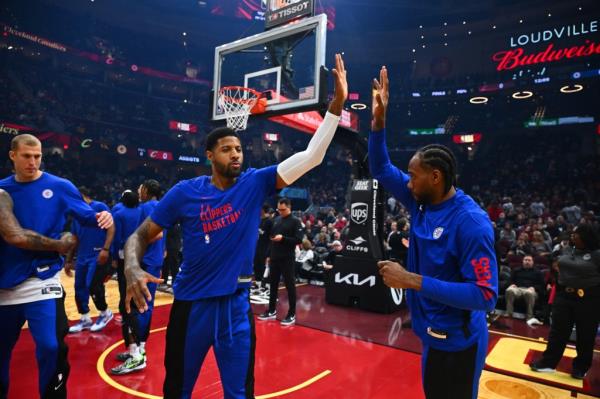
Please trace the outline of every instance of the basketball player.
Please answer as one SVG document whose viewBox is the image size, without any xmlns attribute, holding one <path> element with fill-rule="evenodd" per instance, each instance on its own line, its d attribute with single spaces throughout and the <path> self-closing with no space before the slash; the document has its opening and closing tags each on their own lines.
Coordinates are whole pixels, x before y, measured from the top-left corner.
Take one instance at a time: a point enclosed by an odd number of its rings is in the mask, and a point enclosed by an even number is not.
<svg viewBox="0 0 600 399">
<path fill-rule="evenodd" d="M 110 227 L 106 231 L 95 226 L 90 227 L 82 225 L 74 219 L 71 230 L 73 234 L 77 239 L 77 257 L 75 266 L 73 266 L 73 257 L 75 250 L 69 253 L 65 261 L 65 272 L 68 276 L 72 275 L 71 271 L 75 269 L 75 298 L 78 311 L 81 316 L 80 321 L 69 328 L 69 333 L 77 333 L 88 329 L 93 332 L 101 331 L 114 317 L 106 302 L 104 281 L 110 267 L 108 263 L 110 248 L 114 237 L 115 229 L 114 225 Z M 90 189 L 80 186 L 79 191 L 87 204 L 97 212 L 108 211 L 108 206 L 102 202 L 92 200 Z M 90 296 L 100 314 L 94 323 L 89 315 L 89 300 Z"/>
<path fill-rule="evenodd" d="M 64 293 L 58 274 L 63 265 L 63 259 L 56 252 L 35 252 L 6 245 L 0 248 L 2 263 L 0 270 L 0 318 L 3 324 L 0 330 L 0 398 L 6 398 L 9 384 L 9 364 L 12 350 L 17 342 L 23 323 L 27 321 L 36 346 L 36 356 L 39 367 L 39 393 L 41 398 L 66 398 L 66 389 L 69 367 L 67 360 L 67 348 L 63 340 L 68 330 L 68 326 L 64 306 Z M 59 237 L 69 213 L 82 223 L 89 226 L 96 225 L 106 229 L 112 225 L 112 218 L 109 212 L 96 213 L 83 199 L 71 182 L 39 170 L 42 156 L 41 142 L 32 135 L 24 134 L 13 138 L 9 155 L 14 165 L 15 174 L 0 181 L 0 187 L 10 194 L 14 202 L 14 214 L 22 226 L 51 238 Z"/>
<path fill-rule="evenodd" d="M 157 284 L 152 282 L 147 285 L 151 298 L 148 302 L 146 311 L 139 311 L 134 305 L 132 315 L 124 316 L 124 321 L 134 341 L 129 343 L 129 355 L 122 364 L 111 369 L 111 372 L 116 375 L 121 375 L 141 370 L 145 368 L 147 359 L 145 346 L 149 335 L 150 327 Z M 163 264 L 166 242 L 166 235 L 161 232 L 159 238 L 154 237 L 154 239 L 147 248 L 142 261 L 142 269 L 151 275 L 158 279 L 160 277 Z M 138 194 L 141 202 L 140 207 L 140 217 L 138 225 L 142 223 L 146 218 L 150 216 L 157 205 L 161 192 L 160 184 L 155 179 L 148 179 L 141 184 L 138 189 Z"/>
<path fill-rule="evenodd" d="M 119 208 L 113 215 L 115 227 L 115 236 L 113 242 L 113 260 L 116 264 L 119 292 L 119 309 L 122 319 L 122 334 L 126 351 L 117 354 L 117 360 L 124 362 L 138 352 L 138 347 L 133 336 L 130 327 L 135 322 L 128 319 L 136 316 L 125 311 L 126 285 L 126 280 L 124 274 L 124 246 L 126 241 L 129 237 L 139 226 L 141 218 L 141 210 L 139 206 L 139 194 L 135 191 L 127 189 L 122 194 Z"/>
<path fill-rule="evenodd" d="M 422 371 L 425 395 L 428 399 L 447 398 L 460 399 L 477 398 L 479 380 L 487 351 L 488 334 L 485 314 L 494 308 L 497 297 L 497 266 L 494 247 L 494 233 L 488 216 L 470 197 L 456 187 L 456 161 L 451 151 L 442 145 L 428 145 L 418 150 L 409 162 L 407 174 L 392 165 L 386 149 L 385 134 L 385 119 L 389 96 L 389 84 L 387 70 L 383 67 L 380 73 L 380 81 L 374 80 L 374 93 L 372 113 L 372 132 L 369 138 L 369 158 L 371 174 L 411 212 L 410 245 L 408 251 L 407 270 L 397 262 L 381 261 L 378 265 L 385 284 L 391 287 L 408 289 L 407 298 L 412 317 L 412 328 L 423 342 Z"/>
<path fill-rule="evenodd" d="M 148 309 L 145 301 L 151 298 L 147 283 L 157 283 L 162 281 L 141 269 L 140 263 L 149 241 L 162 230 L 181 222 L 183 233 L 183 261 L 174 286 L 174 300 L 169 321 L 165 354 L 166 375 L 163 389 L 165 399 L 190 398 L 206 353 L 213 346 L 226 399 L 254 398 L 254 350 L 255 346 L 254 323 L 249 301 L 249 289 L 251 281 L 255 246 L 257 241 L 261 207 L 266 197 L 294 182 L 304 174 L 321 163 L 335 133 L 347 94 L 346 73 L 342 58 L 338 53 L 333 71 L 335 79 L 335 94 L 324 119 L 305 150 L 293 155 L 279 164 L 261 169 L 248 169 L 242 173 L 243 153 L 240 139 L 236 132 L 228 128 L 217 128 L 207 136 L 206 155 L 212 164 L 212 175 L 179 182 L 164 197 L 150 216 L 130 238 L 125 246 L 125 271 L 128 284 L 126 306 L 133 300 L 140 311 Z"/>
</svg>

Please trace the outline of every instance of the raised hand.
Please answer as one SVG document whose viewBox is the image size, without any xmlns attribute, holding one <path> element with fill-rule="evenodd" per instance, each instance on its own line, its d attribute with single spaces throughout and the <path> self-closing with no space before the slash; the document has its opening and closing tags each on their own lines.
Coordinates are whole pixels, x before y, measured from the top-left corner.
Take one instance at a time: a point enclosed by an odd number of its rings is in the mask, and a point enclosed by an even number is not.
<svg viewBox="0 0 600 399">
<path fill-rule="evenodd" d="M 335 55 L 336 62 L 336 67 L 332 69 L 333 77 L 334 75 L 335 88 L 334 97 L 329 106 L 329 112 L 336 115 L 340 116 L 344 104 L 348 96 L 348 90 L 347 75 L 343 59 L 340 53 Z"/>
<path fill-rule="evenodd" d="M 388 72 L 385 66 L 383 66 L 380 71 L 380 75 L 379 80 L 373 78 L 372 105 L 372 131 L 377 131 L 382 130 L 385 126 L 386 112 L 389 100 L 389 85 Z"/>
</svg>

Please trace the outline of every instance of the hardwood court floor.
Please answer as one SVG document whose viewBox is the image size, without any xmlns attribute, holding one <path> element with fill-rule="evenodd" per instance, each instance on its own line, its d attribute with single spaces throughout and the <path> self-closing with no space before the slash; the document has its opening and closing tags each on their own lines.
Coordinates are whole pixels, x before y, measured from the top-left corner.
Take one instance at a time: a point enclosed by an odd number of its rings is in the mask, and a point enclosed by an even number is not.
<svg viewBox="0 0 600 399">
<path fill-rule="evenodd" d="M 305 399 L 336 398 L 355 399 L 422 398 L 420 367 L 420 345 L 411 330 L 401 327 L 406 311 L 390 315 L 373 314 L 325 304 L 323 288 L 310 286 L 298 287 L 298 325 L 286 328 L 275 322 L 257 322 L 256 396 L 261 399 L 274 398 Z M 108 374 L 108 370 L 116 364 L 115 354 L 123 349 L 120 339 L 120 326 L 113 321 L 100 333 L 86 332 L 67 336 L 71 369 L 68 385 L 70 398 L 102 398 L 106 399 L 145 398 L 160 398 L 164 372 L 163 367 L 165 330 L 172 296 L 159 293 L 148 346 L 148 367 L 140 373 L 117 377 Z M 515 321 L 509 330 L 491 331 L 490 350 L 480 385 L 480 398 L 489 399 L 519 398 L 530 399 L 588 398 L 600 397 L 600 356 L 595 354 L 593 369 L 582 383 L 568 377 L 568 351 L 556 375 L 528 375 L 525 365 L 528 359 L 543 347 L 536 335 L 544 335 L 541 330 L 531 332 Z M 34 345 L 28 330 L 24 330 L 13 354 L 9 398 L 20 399 L 37 398 L 37 370 L 33 351 Z M 211 353 L 207 358 L 194 392 L 194 398 L 222 398 L 222 392 L 216 363 Z M 62 277 L 68 295 L 67 306 L 69 318 L 74 322 L 78 317 L 73 299 L 73 279 Z M 107 285 L 109 307 L 116 312 L 118 297 L 116 282 L 109 281 Z M 283 294 L 279 304 L 281 313 L 285 313 L 287 303 Z M 254 306 L 255 313 L 262 312 L 264 305 Z"/>
</svg>

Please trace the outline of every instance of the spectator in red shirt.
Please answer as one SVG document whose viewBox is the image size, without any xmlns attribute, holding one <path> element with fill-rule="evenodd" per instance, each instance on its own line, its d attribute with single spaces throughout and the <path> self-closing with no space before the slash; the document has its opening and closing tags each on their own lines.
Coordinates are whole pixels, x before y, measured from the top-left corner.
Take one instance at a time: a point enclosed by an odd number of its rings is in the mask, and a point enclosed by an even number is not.
<svg viewBox="0 0 600 399">
<path fill-rule="evenodd" d="M 493 200 L 489 206 L 487 210 L 488 214 L 490 218 L 493 222 L 497 222 L 499 217 L 502 212 L 503 214 L 503 208 L 498 204 L 497 200 Z"/>
</svg>

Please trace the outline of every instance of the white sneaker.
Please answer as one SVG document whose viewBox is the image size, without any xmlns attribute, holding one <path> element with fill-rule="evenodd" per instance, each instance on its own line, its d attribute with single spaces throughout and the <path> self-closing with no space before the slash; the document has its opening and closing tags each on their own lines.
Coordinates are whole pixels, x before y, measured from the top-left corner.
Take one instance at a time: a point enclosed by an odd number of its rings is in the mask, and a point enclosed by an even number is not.
<svg viewBox="0 0 600 399">
<path fill-rule="evenodd" d="M 543 323 L 536 318 L 534 316 L 525 322 L 530 326 L 530 327 L 534 325 L 543 325 Z"/>
<path fill-rule="evenodd" d="M 69 328 L 69 333 L 77 333 L 82 331 L 86 329 L 90 329 L 93 325 L 93 323 L 91 319 L 81 319 L 78 323 L 74 325 Z"/>
<path fill-rule="evenodd" d="M 96 332 L 101 330 L 112 320 L 114 316 L 111 310 L 107 308 L 105 315 L 100 315 L 91 327 L 90 329 L 92 332 Z"/>
<path fill-rule="evenodd" d="M 146 368 L 146 360 L 145 356 L 139 356 L 138 358 L 130 357 L 122 364 L 111 369 L 111 373 L 117 375 L 122 375 L 141 370 Z"/>
</svg>

